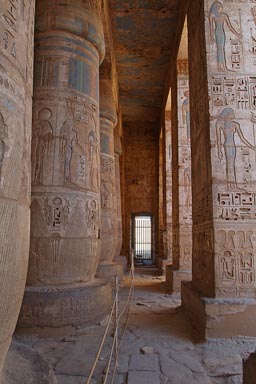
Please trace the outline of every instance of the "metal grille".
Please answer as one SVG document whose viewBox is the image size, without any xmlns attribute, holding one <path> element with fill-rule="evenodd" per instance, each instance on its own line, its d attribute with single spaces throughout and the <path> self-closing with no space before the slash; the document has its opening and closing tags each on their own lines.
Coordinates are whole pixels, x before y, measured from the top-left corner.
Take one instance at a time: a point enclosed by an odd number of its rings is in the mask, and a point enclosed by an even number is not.
<svg viewBox="0 0 256 384">
<path fill-rule="evenodd" d="M 134 219 L 134 245 L 135 257 L 136 261 L 147 261 L 145 260 L 151 261 L 152 257 L 152 220 L 151 216 L 135 216 Z"/>
</svg>

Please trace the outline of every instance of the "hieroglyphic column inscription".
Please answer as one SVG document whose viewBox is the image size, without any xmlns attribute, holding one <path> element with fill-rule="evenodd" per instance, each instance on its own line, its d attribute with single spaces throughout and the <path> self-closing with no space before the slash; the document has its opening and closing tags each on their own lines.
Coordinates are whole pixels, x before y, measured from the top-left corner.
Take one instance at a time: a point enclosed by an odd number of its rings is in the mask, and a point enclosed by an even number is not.
<svg viewBox="0 0 256 384">
<path fill-rule="evenodd" d="M 179 239 L 180 237 L 180 250 L 179 269 L 184 270 L 191 270 L 192 256 L 192 211 L 191 170 L 191 158 L 190 135 L 190 115 L 189 92 L 189 82 L 188 75 L 178 76 L 178 125 L 179 137 L 178 141 L 179 153 L 179 210 L 180 232 Z"/>
<path fill-rule="evenodd" d="M 255 41 L 254 36 L 256 32 L 255 15 L 255 2 L 247 0 L 235 1 L 219 1 L 205 0 L 205 18 L 206 52 L 210 117 L 210 147 L 206 142 L 206 146 L 211 154 L 210 158 L 200 158 L 200 150 L 196 156 L 196 161 L 200 169 L 205 162 L 204 176 L 201 181 L 199 173 L 197 183 L 201 188 L 196 187 L 198 203 L 193 213 L 193 220 L 196 225 L 194 236 L 195 243 L 194 250 L 198 249 L 200 239 L 205 238 L 208 253 L 201 257 L 195 258 L 194 264 L 196 268 L 201 269 L 201 276 L 206 273 L 208 263 L 203 260 L 210 260 L 214 251 L 215 285 L 215 294 L 221 296 L 244 296 L 251 297 L 255 295 L 255 254 L 253 238 L 256 234 L 255 215 L 256 170 L 255 97 L 256 82 L 255 75 Z M 204 135 L 199 135 L 203 122 L 201 113 L 197 119 L 198 132 L 194 123 L 193 134 L 198 137 L 197 147 Z M 213 210 L 213 233 L 211 229 L 211 206 Z M 212 188 L 209 181 L 212 176 Z M 206 181 L 204 188 L 202 180 Z"/>
</svg>

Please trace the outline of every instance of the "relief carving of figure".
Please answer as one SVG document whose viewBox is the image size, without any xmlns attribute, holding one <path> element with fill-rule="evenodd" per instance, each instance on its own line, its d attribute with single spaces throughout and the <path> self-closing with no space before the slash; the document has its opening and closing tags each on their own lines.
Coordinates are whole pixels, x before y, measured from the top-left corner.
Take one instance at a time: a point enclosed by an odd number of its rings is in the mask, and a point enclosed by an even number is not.
<svg viewBox="0 0 256 384">
<path fill-rule="evenodd" d="M 184 170 L 184 187 L 185 199 L 185 203 L 186 207 L 190 207 L 192 204 L 192 199 L 191 182 L 191 171 L 190 167 L 186 167 Z"/>
<path fill-rule="evenodd" d="M 241 39 L 241 34 L 235 30 L 231 23 L 229 16 L 223 12 L 223 4 L 218 1 L 214 1 L 210 9 L 209 13 L 210 35 L 211 42 L 215 42 L 217 49 L 217 57 L 218 71 L 227 71 L 225 50 L 226 36 L 224 26 L 226 25 L 229 30 L 239 39 Z"/>
<path fill-rule="evenodd" d="M 74 129 L 74 123 L 72 118 L 67 118 L 64 122 L 61 128 L 60 133 L 61 142 L 60 153 L 60 157 L 63 159 L 64 163 L 64 178 L 66 183 L 71 183 L 71 167 L 70 169 L 73 153 L 73 151 L 74 143 L 78 144 L 77 132 Z"/>
<path fill-rule="evenodd" d="M 236 153 L 235 134 L 237 134 L 240 139 L 245 145 L 255 151 L 256 149 L 250 142 L 246 140 L 241 129 L 240 124 L 235 121 L 234 122 L 235 116 L 234 112 L 232 108 L 224 108 L 217 119 L 215 125 L 216 129 L 217 141 L 218 156 L 221 161 L 223 158 L 223 154 L 222 149 L 224 146 L 224 150 L 226 162 L 226 169 L 227 183 L 228 189 L 237 189 L 236 170 L 235 163 L 236 157 Z M 222 143 L 221 137 L 223 133 L 224 139 L 224 143 Z"/>
<path fill-rule="evenodd" d="M 97 200 L 89 200 L 87 203 L 87 218 L 88 232 L 90 236 L 98 238 L 98 216 L 99 215 L 98 210 L 98 205 L 96 201 Z"/>
<path fill-rule="evenodd" d="M 187 131 L 187 137 L 189 141 L 190 139 L 190 112 L 189 95 L 189 90 L 185 90 L 184 93 L 185 98 L 182 104 L 182 120 L 184 125 L 186 125 Z"/>
<path fill-rule="evenodd" d="M 94 131 L 90 131 L 88 139 L 89 147 L 89 161 L 90 171 L 89 175 L 90 177 L 91 187 L 96 190 L 99 190 L 99 171 L 98 150 L 98 141 L 95 135 Z"/>
<path fill-rule="evenodd" d="M 33 133 L 33 138 L 35 149 L 35 160 L 33 180 L 34 184 L 43 184 L 43 166 L 45 158 L 49 152 L 51 143 L 54 138 L 53 134 L 53 130 L 52 126 L 48 120 L 52 117 L 52 112 L 47 108 L 42 108 L 38 113 L 38 118 L 35 122 Z"/>
<path fill-rule="evenodd" d="M 2 114 L 0 111 L 0 187 L 1 185 L 1 174 L 3 162 L 4 157 L 6 150 L 6 145 L 5 141 L 8 137 L 8 128 L 4 121 L 4 119 Z"/>
<path fill-rule="evenodd" d="M 222 274 L 221 278 L 225 280 L 234 280 L 235 278 L 235 260 L 230 251 L 225 251 L 223 256 L 221 259 L 221 266 Z"/>
<path fill-rule="evenodd" d="M 256 24 L 256 6 L 255 6 L 251 8 L 251 12 L 254 20 L 255 26 Z"/>
</svg>

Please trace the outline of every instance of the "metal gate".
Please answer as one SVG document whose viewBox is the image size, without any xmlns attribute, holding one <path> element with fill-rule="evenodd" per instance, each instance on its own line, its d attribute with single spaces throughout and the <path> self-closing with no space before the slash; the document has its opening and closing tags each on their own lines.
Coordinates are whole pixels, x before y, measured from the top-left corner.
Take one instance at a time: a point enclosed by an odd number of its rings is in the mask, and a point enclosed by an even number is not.
<svg viewBox="0 0 256 384">
<path fill-rule="evenodd" d="M 152 224 L 152 215 L 133 215 L 132 220 L 132 232 L 133 236 L 132 243 L 134 251 L 135 263 L 148 264 L 152 264 L 152 258 L 153 254 L 152 249 L 152 239 L 153 231 Z"/>
</svg>

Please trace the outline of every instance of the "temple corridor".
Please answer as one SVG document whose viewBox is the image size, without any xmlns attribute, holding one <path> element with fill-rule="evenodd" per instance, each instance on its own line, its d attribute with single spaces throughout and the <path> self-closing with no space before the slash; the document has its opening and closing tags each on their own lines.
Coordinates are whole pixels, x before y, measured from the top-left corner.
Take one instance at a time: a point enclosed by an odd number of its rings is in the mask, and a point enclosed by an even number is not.
<svg viewBox="0 0 256 384">
<path fill-rule="evenodd" d="M 256 0 L 0 0 L 0 384 L 17 384 L 119 384 L 256 384 L 256 30 Z M 89 373 L 99 345 L 106 332 L 106 344 L 97 359 L 98 363 L 95 373 Z M 103 372 L 113 369 L 113 360 L 117 361 L 115 380 L 102 379 Z M 125 336 L 114 327 L 118 324 L 126 330 Z M 135 292 L 129 285 L 134 272 Z M 106 357 L 110 348 L 113 354 L 108 365 Z M 120 320 L 127 316 L 127 327 Z"/>
</svg>

